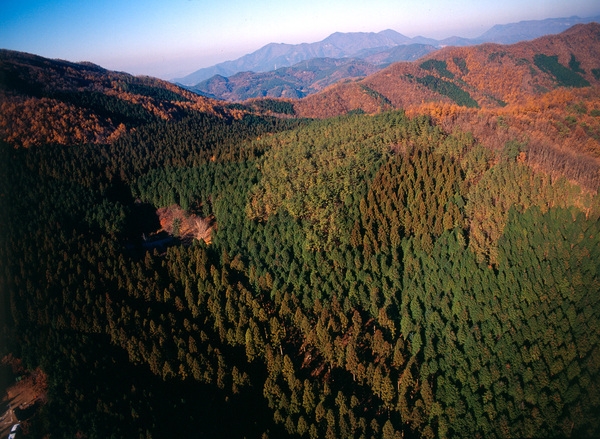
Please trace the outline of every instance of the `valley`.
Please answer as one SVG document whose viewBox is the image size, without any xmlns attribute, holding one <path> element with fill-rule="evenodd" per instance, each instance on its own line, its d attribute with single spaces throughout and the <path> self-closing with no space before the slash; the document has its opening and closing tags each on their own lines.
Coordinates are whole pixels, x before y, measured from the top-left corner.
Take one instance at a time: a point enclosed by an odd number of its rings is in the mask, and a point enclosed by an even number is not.
<svg viewBox="0 0 600 439">
<path fill-rule="evenodd" d="M 252 97 L 254 76 L 245 73 L 208 80 L 209 98 L 163 80 L 111 71 L 89 63 L 75 63 L 7 50 L 0 51 L 0 336 L 0 358 L 17 362 L 40 378 L 38 410 L 23 423 L 25 437 L 146 437 L 308 438 L 597 437 L 600 428 L 600 24 L 578 24 L 561 33 L 518 43 L 444 47 L 418 58 L 371 70 L 363 61 L 323 58 L 260 74 L 269 81 L 285 72 L 297 81 L 263 98 Z M 304 95 L 292 93 L 300 87 L 313 88 Z M 314 66 L 310 78 L 300 66 Z M 219 100 L 226 89 L 231 101 Z"/>
</svg>

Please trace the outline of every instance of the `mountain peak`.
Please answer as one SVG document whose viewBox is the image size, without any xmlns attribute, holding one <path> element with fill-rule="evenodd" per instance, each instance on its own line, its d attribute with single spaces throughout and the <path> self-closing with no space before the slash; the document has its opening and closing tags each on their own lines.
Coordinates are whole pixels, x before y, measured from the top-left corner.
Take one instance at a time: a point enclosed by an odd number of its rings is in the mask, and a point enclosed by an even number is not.
<svg viewBox="0 0 600 439">
<path fill-rule="evenodd" d="M 187 86 L 193 86 L 217 74 L 227 77 L 231 76 L 240 71 L 265 72 L 274 70 L 281 67 L 289 67 L 299 62 L 314 58 L 349 58 L 354 57 L 360 52 L 369 49 L 379 48 L 383 50 L 397 46 L 411 43 L 411 39 L 390 29 L 378 33 L 370 32 L 352 32 L 348 33 L 336 32 L 319 42 L 298 44 L 270 43 L 255 51 L 236 60 L 224 62 L 208 68 L 201 69 L 183 78 L 174 79 L 173 81 Z"/>
</svg>

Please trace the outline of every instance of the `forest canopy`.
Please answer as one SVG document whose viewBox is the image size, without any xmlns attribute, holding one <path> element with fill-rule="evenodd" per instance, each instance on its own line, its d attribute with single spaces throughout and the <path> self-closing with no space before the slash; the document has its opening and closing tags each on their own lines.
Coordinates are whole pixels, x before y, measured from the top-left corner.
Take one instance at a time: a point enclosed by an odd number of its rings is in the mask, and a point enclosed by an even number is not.
<svg viewBox="0 0 600 439">
<path fill-rule="evenodd" d="M 200 111 L 192 105 L 209 105 L 176 88 L 131 78 L 119 83 L 120 92 L 139 95 L 143 105 L 85 92 L 80 104 L 101 117 L 119 117 L 125 128 L 109 140 L 24 145 L 7 136 L 0 144 L 0 358 L 10 353 L 31 370 L 39 367 L 47 376 L 47 395 L 24 425 L 28 437 L 273 437 L 329 438 L 472 437 L 594 437 L 600 434 L 600 202 L 592 165 L 577 167 L 578 176 L 540 165 L 564 152 L 522 137 L 517 129 L 537 107 L 490 116 L 483 108 L 422 107 L 429 116 L 394 110 L 371 115 L 355 112 L 321 121 L 256 115 L 249 105 Z M 551 110 L 569 105 L 569 114 L 589 124 L 581 138 L 594 138 L 594 91 L 549 94 L 534 104 Z M 211 223 L 211 239 L 181 239 L 182 216 L 167 225 L 159 214 L 166 208 L 183 213 L 183 220 Z M 452 64 L 429 61 L 419 68 L 451 80 Z M 259 111 L 288 113 L 290 106 L 267 101 Z M 171 111 L 168 118 L 144 107 L 149 101 Z M 471 115 L 479 132 L 464 130 Z M 74 106 L 75 96 L 65 92 L 60 98 Z M 553 60 L 541 59 L 541 64 L 552 71 Z M 459 57 L 453 66 L 466 70 Z M 576 105 L 564 96 L 582 98 Z M 573 60 L 570 72 L 582 68 Z M 559 109 L 550 121 L 559 123 Z"/>
</svg>

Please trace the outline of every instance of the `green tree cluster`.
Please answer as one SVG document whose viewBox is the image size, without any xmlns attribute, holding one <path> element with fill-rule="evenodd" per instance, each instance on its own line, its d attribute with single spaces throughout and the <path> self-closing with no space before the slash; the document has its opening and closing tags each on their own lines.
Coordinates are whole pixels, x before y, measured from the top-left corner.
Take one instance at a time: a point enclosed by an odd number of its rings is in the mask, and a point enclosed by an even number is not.
<svg viewBox="0 0 600 439">
<path fill-rule="evenodd" d="M 595 436 L 599 433 L 600 339 L 600 198 L 565 181 L 534 172 L 516 159 L 524 146 L 513 142 L 498 154 L 476 143 L 468 133 L 445 133 L 424 117 L 409 119 L 400 111 L 370 116 L 355 114 L 325 121 L 228 120 L 206 116 L 145 124 L 113 145 L 16 149 L 0 144 L 0 299 L 11 315 L 1 326 L 8 343 L 0 348 L 16 353 L 30 367 L 40 366 L 48 375 L 48 401 L 31 421 L 31 433 L 56 437 L 351 437 L 468 437 Z M 159 250 L 130 245 L 143 234 L 136 218 L 142 205 L 165 207 L 176 204 L 214 217 L 217 225 L 210 245 L 196 241 Z"/>
</svg>

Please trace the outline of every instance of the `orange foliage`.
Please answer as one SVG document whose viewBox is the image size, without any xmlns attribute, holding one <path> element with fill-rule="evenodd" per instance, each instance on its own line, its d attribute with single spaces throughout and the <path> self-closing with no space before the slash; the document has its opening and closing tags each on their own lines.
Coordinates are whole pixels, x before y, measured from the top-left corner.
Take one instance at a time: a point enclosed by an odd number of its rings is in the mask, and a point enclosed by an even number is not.
<svg viewBox="0 0 600 439">
<path fill-rule="evenodd" d="M 323 118 L 343 114 L 351 110 L 360 109 L 368 113 L 373 113 L 381 110 L 381 106 L 372 95 L 379 95 L 395 108 L 411 109 L 432 103 L 444 106 L 454 103 L 451 99 L 422 85 L 418 79 L 430 76 L 449 83 L 467 93 L 483 108 L 500 108 L 504 105 L 516 104 L 522 106 L 557 87 L 557 78 L 535 66 L 535 55 L 558 56 L 558 61 L 564 66 L 568 66 L 572 56 L 580 63 L 581 75 L 593 85 L 598 86 L 600 82 L 590 71 L 600 66 L 600 24 L 592 23 L 587 25 L 577 26 L 566 32 L 512 45 L 485 44 L 471 47 L 448 47 L 432 53 L 414 62 L 398 62 L 360 81 L 340 83 L 321 92 L 297 101 L 295 107 L 299 116 Z M 446 73 L 434 68 L 422 68 L 422 63 L 433 60 L 444 66 Z M 364 93 L 365 89 L 372 90 L 372 94 Z"/>
<path fill-rule="evenodd" d="M 0 96 L 0 138 L 14 145 L 24 147 L 48 143 L 67 144 L 106 142 L 116 129 L 108 121 L 100 121 L 99 117 L 83 109 L 52 99 L 20 98 Z"/>
<path fill-rule="evenodd" d="M 122 126 L 116 127 L 112 120 L 106 116 L 61 99 L 62 95 L 72 95 L 81 92 L 101 93 L 142 107 L 149 113 L 164 120 L 171 120 L 181 115 L 183 111 L 208 113 L 218 115 L 230 115 L 237 118 L 242 117 L 242 112 L 221 107 L 218 102 L 195 94 L 166 81 L 149 77 L 134 77 L 128 74 L 109 71 L 90 63 L 74 63 L 58 60 L 50 60 L 38 56 L 0 49 L 0 77 L 9 79 L 0 92 L 0 138 L 16 146 L 26 147 L 48 143 L 68 144 L 87 143 L 101 143 L 114 141 L 131 127 Z M 148 96 L 143 90 L 163 89 L 184 99 L 172 100 Z"/>
<path fill-rule="evenodd" d="M 477 141 L 493 150 L 501 150 L 507 141 L 516 140 L 527 144 L 528 153 L 518 158 L 531 166 L 559 176 L 564 176 L 592 190 L 596 190 L 600 185 L 600 86 L 577 89 L 560 88 L 539 96 L 530 96 L 521 100 L 521 104 L 514 104 L 499 108 L 486 108 L 478 110 L 446 104 L 424 104 L 407 109 L 408 116 L 427 114 L 446 131 L 451 132 L 457 129 L 466 132 L 471 132 Z"/>
</svg>

